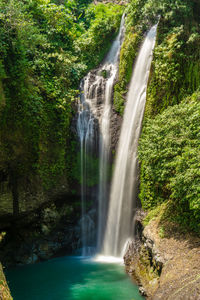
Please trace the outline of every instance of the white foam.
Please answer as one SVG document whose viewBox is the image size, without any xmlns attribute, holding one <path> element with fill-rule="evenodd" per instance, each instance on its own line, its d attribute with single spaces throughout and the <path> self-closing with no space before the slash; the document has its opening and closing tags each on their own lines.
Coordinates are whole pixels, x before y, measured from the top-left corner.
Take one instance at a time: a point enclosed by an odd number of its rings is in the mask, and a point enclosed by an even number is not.
<svg viewBox="0 0 200 300">
<path fill-rule="evenodd" d="M 125 264 L 124 263 L 123 258 L 121 257 L 109 256 L 97 255 L 97 256 L 92 259 L 96 262 L 109 263 Z"/>
</svg>

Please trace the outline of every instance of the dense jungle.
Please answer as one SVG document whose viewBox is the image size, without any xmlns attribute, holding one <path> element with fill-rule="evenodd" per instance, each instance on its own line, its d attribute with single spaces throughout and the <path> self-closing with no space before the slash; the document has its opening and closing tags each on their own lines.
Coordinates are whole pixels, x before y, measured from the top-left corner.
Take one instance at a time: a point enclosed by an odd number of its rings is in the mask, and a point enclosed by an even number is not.
<svg viewBox="0 0 200 300">
<path fill-rule="evenodd" d="M 200 299 L 200 78 L 200 4 L 198 0 L 107 0 L 103 1 L 79 0 L 0 0 L 0 264 L 0 300 L 35 300 L 105 300 L 174 299 Z M 98 255 L 124 259 L 125 268 L 117 263 L 91 263 L 84 259 Z M 141 103 L 144 94 L 144 108 L 139 104 L 130 109 L 129 102 Z M 146 45 L 149 40 L 152 44 L 149 51 Z M 74 257 L 84 257 L 78 262 Z M 55 272 L 56 278 L 49 276 Z M 127 120 L 128 110 L 131 116 Z"/>
</svg>

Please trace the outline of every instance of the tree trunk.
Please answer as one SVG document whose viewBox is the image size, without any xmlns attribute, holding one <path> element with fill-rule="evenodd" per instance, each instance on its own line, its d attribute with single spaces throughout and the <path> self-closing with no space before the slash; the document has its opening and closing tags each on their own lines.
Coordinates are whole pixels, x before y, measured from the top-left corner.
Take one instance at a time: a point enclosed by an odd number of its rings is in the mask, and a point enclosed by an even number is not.
<svg viewBox="0 0 200 300">
<path fill-rule="evenodd" d="M 19 215 L 19 203 L 18 188 L 17 181 L 15 177 L 13 184 L 12 182 L 12 189 L 13 205 L 13 215 L 15 216 Z"/>
<path fill-rule="evenodd" d="M 18 178 L 16 172 L 11 169 L 9 173 L 10 177 L 10 186 L 12 194 L 13 202 L 13 215 L 15 216 L 19 215 L 19 202 L 18 185 Z"/>
</svg>

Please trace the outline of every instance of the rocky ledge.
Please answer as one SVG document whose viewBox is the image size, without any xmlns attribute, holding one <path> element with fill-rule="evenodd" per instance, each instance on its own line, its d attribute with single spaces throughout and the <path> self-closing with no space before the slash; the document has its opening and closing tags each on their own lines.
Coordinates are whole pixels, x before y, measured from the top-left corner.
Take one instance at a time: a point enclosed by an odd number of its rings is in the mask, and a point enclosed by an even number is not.
<svg viewBox="0 0 200 300">
<path fill-rule="evenodd" d="M 160 226 L 159 219 L 154 219 L 144 228 L 138 236 L 137 241 L 129 245 L 127 252 L 124 257 L 126 270 L 131 277 L 136 280 L 140 288 L 141 294 L 148 299 L 156 300 L 160 299 L 165 300 L 200 300 L 200 239 L 197 237 L 189 234 L 181 233 L 179 229 L 174 225 L 170 224 L 166 231 Z M 141 229 L 141 217 L 138 217 L 136 223 Z"/>
</svg>

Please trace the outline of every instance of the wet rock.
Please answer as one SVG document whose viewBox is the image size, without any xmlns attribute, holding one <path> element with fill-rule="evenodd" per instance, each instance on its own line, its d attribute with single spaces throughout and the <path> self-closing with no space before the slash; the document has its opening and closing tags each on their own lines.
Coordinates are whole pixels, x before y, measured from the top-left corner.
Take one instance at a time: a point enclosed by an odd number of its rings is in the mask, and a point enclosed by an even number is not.
<svg viewBox="0 0 200 300">
<path fill-rule="evenodd" d="M 44 232 L 44 235 L 48 235 L 50 233 L 50 229 L 47 225 L 43 224 L 41 224 L 41 230 L 43 234 Z"/>
<path fill-rule="evenodd" d="M 112 109 L 111 116 L 111 124 L 110 128 L 111 140 L 111 150 L 113 153 L 115 152 L 117 148 L 117 144 L 119 139 L 121 126 L 122 124 L 122 117 L 118 114 L 116 113 L 114 109 Z"/>
<path fill-rule="evenodd" d="M 72 252 L 79 247 L 78 242 L 80 235 L 80 226 L 77 227 L 77 218 L 80 214 L 80 207 L 75 208 L 64 199 L 63 202 L 59 200 L 59 202 L 50 203 L 38 210 L 16 220 L 15 221 L 14 226 L 12 222 L 5 228 L 6 235 L 1 243 L 0 252 L 0 259 L 5 266 L 28 264 L 34 263 L 41 260 L 45 260 L 55 256 L 62 252 L 62 254 L 72 253 Z"/>
<path fill-rule="evenodd" d="M 147 294 L 144 288 L 143 287 L 139 287 L 139 291 L 141 295 L 145 297 L 146 295 L 147 297 Z"/>
<path fill-rule="evenodd" d="M 37 262 L 38 260 L 38 256 L 35 254 L 31 255 L 30 257 L 23 261 L 25 262 L 22 264 L 33 264 Z"/>
</svg>

